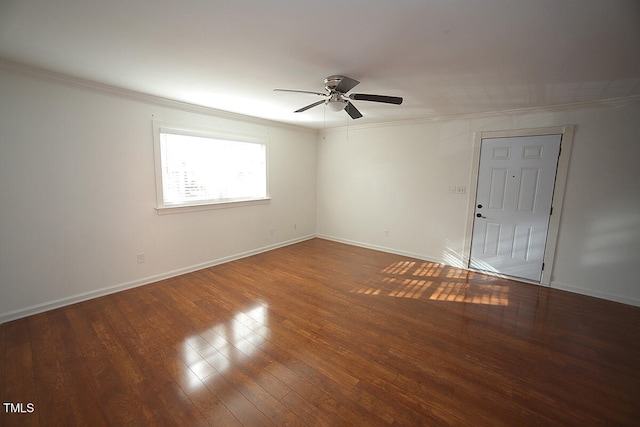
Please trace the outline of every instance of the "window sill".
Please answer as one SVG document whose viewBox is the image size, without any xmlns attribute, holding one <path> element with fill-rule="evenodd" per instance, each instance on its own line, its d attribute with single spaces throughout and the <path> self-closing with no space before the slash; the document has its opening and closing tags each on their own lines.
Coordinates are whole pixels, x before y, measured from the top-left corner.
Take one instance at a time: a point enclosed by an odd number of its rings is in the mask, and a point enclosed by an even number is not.
<svg viewBox="0 0 640 427">
<path fill-rule="evenodd" d="M 222 209 L 240 207 L 258 205 L 270 203 L 271 199 L 272 198 L 268 197 L 267 198 L 259 199 L 232 201 L 210 203 L 193 205 L 174 206 L 164 207 L 156 207 L 157 215 L 163 215 L 194 212 L 210 210 Z"/>
</svg>

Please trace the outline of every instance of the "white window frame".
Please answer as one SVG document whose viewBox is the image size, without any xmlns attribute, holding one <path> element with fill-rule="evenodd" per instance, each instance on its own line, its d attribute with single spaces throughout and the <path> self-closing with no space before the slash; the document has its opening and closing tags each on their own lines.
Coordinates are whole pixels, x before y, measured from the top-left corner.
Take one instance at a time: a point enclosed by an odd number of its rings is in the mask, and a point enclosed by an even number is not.
<svg viewBox="0 0 640 427">
<path fill-rule="evenodd" d="M 153 120 L 153 132 L 155 167 L 156 193 L 156 211 L 160 214 L 166 214 L 245 206 L 269 203 L 271 199 L 269 194 L 269 146 L 267 137 L 257 135 L 236 133 L 228 133 L 185 125 L 173 124 Z M 265 150 L 266 196 L 261 198 L 242 198 L 216 199 L 187 202 L 180 204 L 166 204 L 164 196 L 161 143 L 161 133 L 170 133 L 180 135 L 200 137 L 245 143 L 254 143 L 263 145 Z"/>
</svg>

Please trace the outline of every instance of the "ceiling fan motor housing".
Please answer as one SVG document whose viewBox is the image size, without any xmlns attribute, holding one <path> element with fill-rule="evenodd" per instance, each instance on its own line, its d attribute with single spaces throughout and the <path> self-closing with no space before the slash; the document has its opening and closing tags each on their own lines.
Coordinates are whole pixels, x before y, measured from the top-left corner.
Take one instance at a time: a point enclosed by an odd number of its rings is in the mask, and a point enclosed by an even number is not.
<svg viewBox="0 0 640 427">
<path fill-rule="evenodd" d="M 336 75 L 325 78 L 324 81 L 325 89 L 330 92 L 333 92 L 340 83 L 344 77 L 340 75 Z"/>
</svg>

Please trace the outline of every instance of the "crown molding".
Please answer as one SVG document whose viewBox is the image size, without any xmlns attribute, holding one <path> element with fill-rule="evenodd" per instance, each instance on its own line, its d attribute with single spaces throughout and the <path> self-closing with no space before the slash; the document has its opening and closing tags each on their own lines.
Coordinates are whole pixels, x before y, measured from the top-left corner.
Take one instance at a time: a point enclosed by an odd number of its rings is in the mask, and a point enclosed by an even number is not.
<svg viewBox="0 0 640 427">
<path fill-rule="evenodd" d="M 350 125 L 318 129 L 240 114 L 161 97 L 118 87 L 11 61 L 0 58 L 0 70 L 59 85 L 141 103 L 227 119 L 306 132 L 319 135 L 348 131 L 387 127 L 417 125 L 442 121 L 455 120 L 490 118 L 494 117 L 527 114 L 564 111 L 581 108 L 593 108 L 607 106 L 620 106 L 640 101 L 640 95 L 635 96 L 568 103 L 475 113 L 458 114 L 382 122 L 358 125 Z"/>
<path fill-rule="evenodd" d="M 597 100 L 558 104 L 543 106 L 527 107 L 515 109 L 490 111 L 486 112 L 459 114 L 402 120 L 374 123 L 359 125 L 352 125 L 328 128 L 320 133 L 330 133 L 386 127 L 418 125 L 442 121 L 456 120 L 494 118 L 496 117 L 529 114 L 568 111 L 583 108 L 614 107 L 618 107 L 634 103 L 640 102 L 640 95 L 626 97 L 602 99 Z"/>
<path fill-rule="evenodd" d="M 113 97 L 141 103 L 220 118 L 251 123 L 259 125 L 290 129 L 317 134 L 317 130 L 306 127 L 235 113 L 175 100 L 135 91 L 85 79 L 7 60 L 0 58 L 0 70 L 37 80 L 84 91 L 91 92 Z"/>
</svg>

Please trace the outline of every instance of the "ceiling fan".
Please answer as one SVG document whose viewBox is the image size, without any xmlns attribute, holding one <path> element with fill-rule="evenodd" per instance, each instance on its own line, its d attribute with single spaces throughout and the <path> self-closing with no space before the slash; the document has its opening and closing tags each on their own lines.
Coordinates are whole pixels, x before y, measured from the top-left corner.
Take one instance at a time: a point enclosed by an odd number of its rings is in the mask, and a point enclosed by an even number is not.
<svg viewBox="0 0 640 427">
<path fill-rule="evenodd" d="M 325 98 L 294 111 L 296 113 L 302 112 L 324 103 L 334 111 L 339 111 L 344 110 L 354 119 L 362 118 L 362 114 L 349 100 L 369 101 L 399 105 L 404 101 L 402 97 L 355 93 L 347 95 L 348 92 L 361 82 L 345 76 L 337 75 L 324 78 L 325 92 L 319 92 L 298 90 L 282 89 L 274 89 L 276 91 L 314 94 Z"/>
</svg>

